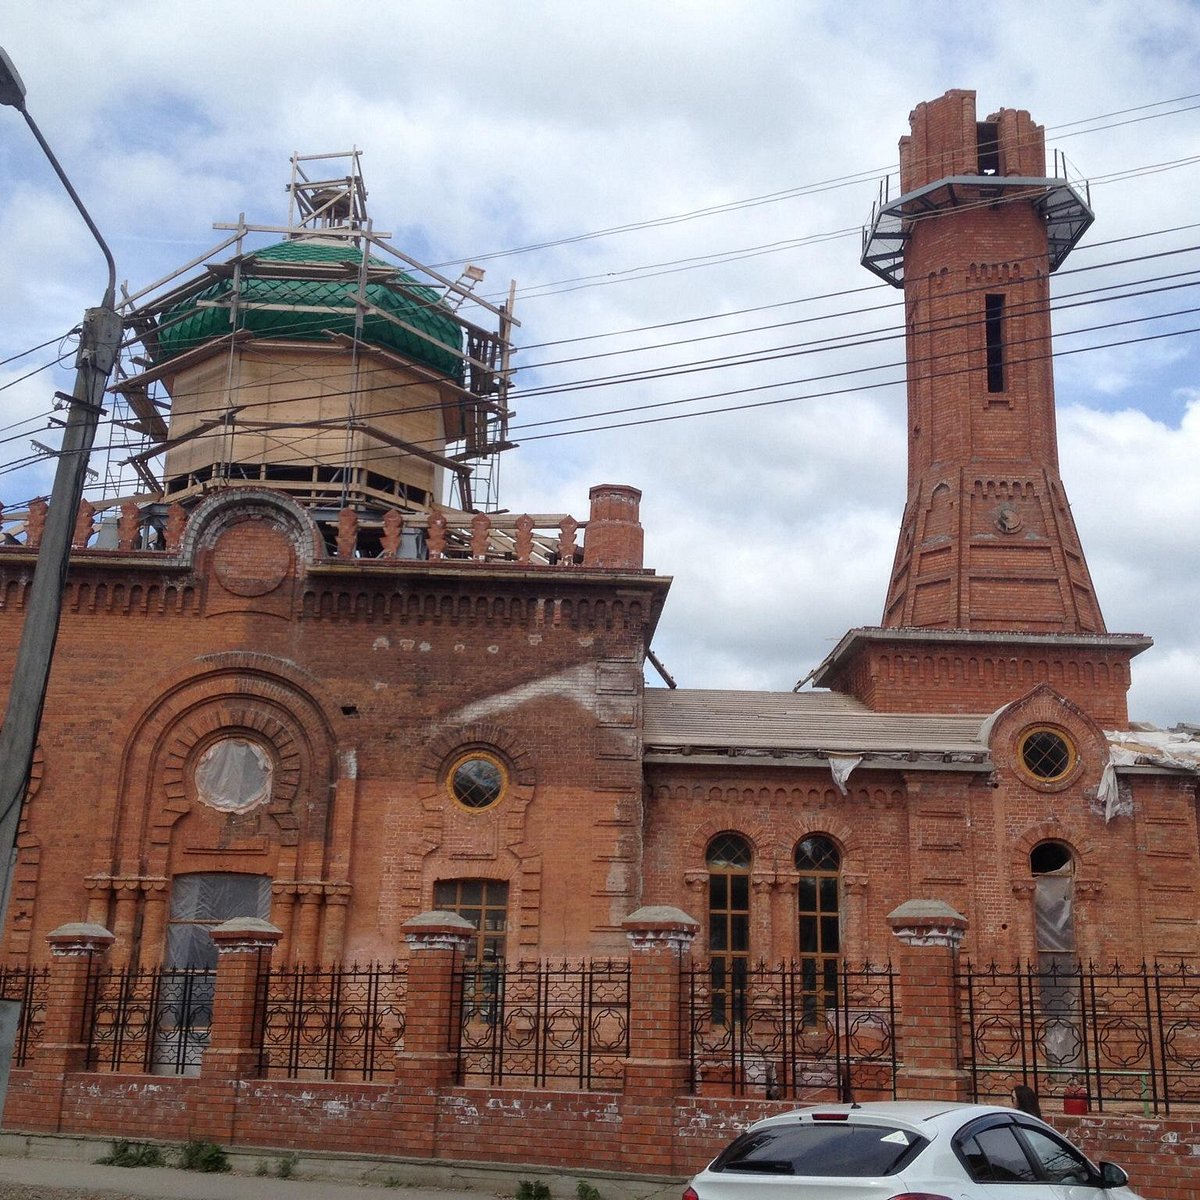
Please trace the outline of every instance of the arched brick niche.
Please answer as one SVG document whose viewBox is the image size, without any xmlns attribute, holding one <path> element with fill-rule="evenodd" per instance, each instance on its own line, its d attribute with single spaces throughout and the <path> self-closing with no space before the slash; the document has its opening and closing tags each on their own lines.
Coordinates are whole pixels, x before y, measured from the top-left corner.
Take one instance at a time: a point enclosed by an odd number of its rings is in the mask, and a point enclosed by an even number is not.
<svg viewBox="0 0 1200 1200">
<path fill-rule="evenodd" d="M 176 676 L 128 727 L 132 728 L 123 750 L 111 821 L 98 836 L 91 880 L 115 884 L 122 880 L 170 880 L 174 875 L 195 872 L 234 872 L 269 876 L 274 881 L 310 881 L 320 884 L 343 872 L 327 830 L 339 826 L 341 814 L 334 810 L 348 790 L 338 787 L 341 764 L 354 756 L 339 713 L 314 680 L 284 661 L 252 653 L 230 653 L 206 657 Z M 206 785 L 197 770 L 222 742 L 252 748 L 247 761 L 260 764 L 260 786 L 223 804 L 221 789 Z M 161 913 L 152 924 L 161 931 Z"/>
</svg>

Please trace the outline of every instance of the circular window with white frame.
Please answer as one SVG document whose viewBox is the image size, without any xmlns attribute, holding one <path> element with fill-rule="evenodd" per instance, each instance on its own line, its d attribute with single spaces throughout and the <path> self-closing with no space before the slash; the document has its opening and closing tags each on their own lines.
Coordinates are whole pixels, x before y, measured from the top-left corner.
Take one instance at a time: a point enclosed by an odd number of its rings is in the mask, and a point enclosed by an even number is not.
<svg viewBox="0 0 1200 1200">
<path fill-rule="evenodd" d="M 461 753 L 452 760 L 445 777 L 446 788 L 451 798 L 467 809 L 479 811 L 492 807 L 501 800 L 507 791 L 509 779 L 507 766 L 496 754 L 480 749 L 472 749 Z"/>
</svg>

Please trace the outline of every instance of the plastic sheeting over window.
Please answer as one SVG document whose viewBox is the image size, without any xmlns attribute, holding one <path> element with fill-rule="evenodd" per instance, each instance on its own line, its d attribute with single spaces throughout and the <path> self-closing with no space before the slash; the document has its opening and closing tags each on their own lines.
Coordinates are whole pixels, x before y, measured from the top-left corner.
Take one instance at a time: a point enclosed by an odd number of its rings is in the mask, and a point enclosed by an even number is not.
<svg viewBox="0 0 1200 1200">
<path fill-rule="evenodd" d="M 1040 875 L 1036 877 L 1035 898 L 1035 920 L 1036 940 L 1039 953 L 1052 954 L 1073 954 L 1076 948 L 1073 914 L 1073 877 L 1069 872 Z"/>
<path fill-rule="evenodd" d="M 222 811 L 244 812 L 268 801 L 271 794 L 273 764 L 267 752 L 258 744 L 241 738 L 229 737 L 216 742 L 205 750 L 195 768 L 194 779 L 199 800 Z"/>
<path fill-rule="evenodd" d="M 174 967 L 214 969 L 217 961 L 216 946 L 207 932 L 210 927 L 236 917 L 270 918 L 271 880 L 267 876 L 227 873 L 177 875 L 172 882 L 170 922 L 168 930 L 167 965 Z"/>
</svg>

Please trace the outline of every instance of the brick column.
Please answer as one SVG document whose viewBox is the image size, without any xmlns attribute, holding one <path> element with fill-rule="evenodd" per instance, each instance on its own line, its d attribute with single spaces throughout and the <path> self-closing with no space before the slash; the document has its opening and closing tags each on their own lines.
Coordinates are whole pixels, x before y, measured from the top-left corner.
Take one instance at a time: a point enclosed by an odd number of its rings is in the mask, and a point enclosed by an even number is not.
<svg viewBox="0 0 1200 1200">
<path fill-rule="evenodd" d="M 968 1074 L 962 1069 L 961 1032 L 956 974 L 958 949 L 967 926 L 967 919 L 942 900 L 911 900 L 889 913 L 888 920 L 901 948 L 892 963 L 898 979 L 898 1057 L 897 1098 L 907 1099 L 966 1100 L 968 1093 Z"/>
<path fill-rule="evenodd" d="M 21 1129 L 58 1131 L 61 1127 L 61 1114 L 65 1077 L 84 1068 L 87 1048 L 85 1025 L 89 976 L 95 960 L 105 955 L 114 942 L 114 935 L 101 925 L 93 923 L 73 923 L 61 926 L 47 935 L 52 955 L 47 992 L 48 999 L 41 1040 L 33 1050 L 29 1062 L 30 1079 L 28 1092 L 23 1094 L 15 1087 L 10 1094 L 19 1113 L 5 1111 L 5 1125 L 17 1124 Z"/>
<path fill-rule="evenodd" d="M 326 888 L 324 924 L 321 947 L 321 963 L 341 962 L 344 954 L 345 930 L 346 926 L 351 887 L 348 882 L 328 884 Z"/>
<path fill-rule="evenodd" d="M 435 1157 L 437 1150 L 438 1098 L 456 1082 L 458 1033 L 461 1020 L 461 995 L 455 989 L 455 976 L 462 964 L 464 953 L 475 931 L 471 923 L 451 912 L 433 911 L 420 914 L 404 923 L 405 939 L 410 949 L 403 1049 L 396 1053 L 394 1079 L 396 1096 L 395 1123 L 397 1142 L 409 1156 Z"/>
<path fill-rule="evenodd" d="M 166 932 L 168 913 L 168 885 L 165 879 L 149 878 L 144 881 L 143 923 L 139 945 L 140 949 L 139 960 L 143 965 L 156 967 L 162 963 L 165 953 Z"/>
<path fill-rule="evenodd" d="M 202 1058 L 200 1088 L 202 1096 L 193 1111 L 192 1136 L 217 1142 L 233 1141 L 239 1081 L 257 1077 L 259 1066 L 257 1002 L 260 973 L 270 967 L 272 953 L 282 933 L 276 926 L 257 918 L 235 918 L 209 930 L 219 954 L 215 983 L 209 1041 Z"/>
<path fill-rule="evenodd" d="M 298 888 L 299 911 L 293 956 L 295 962 L 312 966 L 319 965 L 318 931 L 320 926 L 322 891 L 320 883 L 303 883 Z"/>
<path fill-rule="evenodd" d="M 134 878 L 120 878 L 113 881 L 115 897 L 113 920 L 114 947 L 110 956 L 113 967 L 120 968 L 128 966 L 132 962 L 133 937 L 138 907 L 141 896 L 140 880 Z"/>
<path fill-rule="evenodd" d="M 622 1129 L 618 1162 L 643 1173 L 670 1175 L 676 1173 L 673 1111 L 677 1098 L 687 1090 L 688 1059 L 683 1057 L 685 1014 L 681 996 L 681 972 L 691 961 L 691 946 L 699 927 L 697 922 L 676 907 L 648 906 L 636 910 L 622 922 L 630 947 L 629 1021 L 629 1055 L 624 1064 L 624 1087 L 621 1101 Z"/>
</svg>

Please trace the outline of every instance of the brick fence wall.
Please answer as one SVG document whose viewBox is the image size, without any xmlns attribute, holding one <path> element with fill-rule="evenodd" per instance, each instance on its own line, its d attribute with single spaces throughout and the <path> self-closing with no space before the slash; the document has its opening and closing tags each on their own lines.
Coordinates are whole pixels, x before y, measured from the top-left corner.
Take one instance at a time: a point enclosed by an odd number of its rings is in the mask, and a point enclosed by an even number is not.
<svg viewBox="0 0 1200 1200">
<path fill-rule="evenodd" d="M 83 1015 L 89 964 L 104 948 L 75 934 L 53 966 L 46 1026 L 26 1065 L 12 1072 L 3 1123 L 8 1131 L 66 1133 L 173 1141 L 198 1138 L 229 1146 L 338 1151 L 409 1158 L 488 1161 L 572 1171 L 609 1170 L 682 1177 L 695 1171 L 751 1120 L 792 1107 L 792 1102 L 689 1095 L 678 983 L 694 924 L 680 914 L 643 909 L 625 924 L 630 937 L 630 1036 L 620 1092 L 456 1085 L 453 976 L 461 961 L 464 932 L 448 914 L 429 914 L 411 923 L 407 1032 L 391 1073 L 374 1082 L 256 1079 L 254 974 L 270 952 L 271 930 L 247 929 L 219 932 L 220 954 L 210 1041 L 198 1077 L 86 1071 Z M 908 938 L 900 952 L 901 1065 L 896 1076 L 897 1096 L 963 1098 L 966 1084 L 945 1025 L 953 1021 L 954 954 L 918 910 L 892 922 Z M 1049 1109 L 1047 1117 L 1095 1157 L 1117 1161 L 1129 1171 L 1136 1189 L 1151 1200 L 1192 1200 L 1200 1157 L 1200 1115 L 1159 1119 L 1111 1114 L 1070 1117 Z"/>
</svg>

